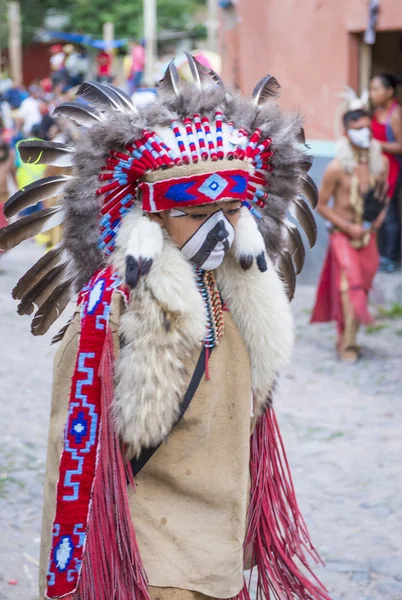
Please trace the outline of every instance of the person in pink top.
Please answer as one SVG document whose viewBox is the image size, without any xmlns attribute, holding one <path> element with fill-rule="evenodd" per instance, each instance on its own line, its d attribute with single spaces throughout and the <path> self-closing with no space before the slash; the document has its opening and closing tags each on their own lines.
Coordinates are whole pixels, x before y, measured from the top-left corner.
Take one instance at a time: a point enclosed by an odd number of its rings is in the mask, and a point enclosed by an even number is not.
<svg viewBox="0 0 402 600">
<path fill-rule="evenodd" d="M 377 74 L 371 79 L 370 88 L 370 99 L 374 109 L 372 120 L 372 127 L 373 137 L 381 143 L 382 150 L 389 162 L 389 195 L 391 199 L 386 218 L 379 232 L 378 239 L 380 255 L 380 271 L 391 272 L 395 271 L 401 256 L 400 248 L 401 244 L 400 203 L 399 197 L 402 187 L 402 174 L 401 170 L 402 156 L 402 108 L 396 97 L 398 83 L 402 83 L 396 76 L 388 74 Z"/>
<path fill-rule="evenodd" d="M 131 52 L 131 57 L 132 61 L 131 66 L 129 80 L 129 84 L 130 94 L 132 94 L 140 87 L 142 80 L 144 72 L 145 64 L 145 44 L 143 40 L 139 43 L 135 42 L 132 47 Z"/>
</svg>

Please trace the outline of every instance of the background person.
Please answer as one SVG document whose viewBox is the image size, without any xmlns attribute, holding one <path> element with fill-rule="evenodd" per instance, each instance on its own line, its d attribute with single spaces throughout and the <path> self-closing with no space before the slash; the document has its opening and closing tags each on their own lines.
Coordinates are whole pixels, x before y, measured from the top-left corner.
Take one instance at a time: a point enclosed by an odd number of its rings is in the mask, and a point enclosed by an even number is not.
<svg viewBox="0 0 402 600">
<path fill-rule="evenodd" d="M 379 232 L 378 239 L 380 255 L 380 270 L 387 272 L 394 272 L 401 257 L 400 252 L 401 239 L 400 206 L 400 194 L 402 186 L 401 175 L 402 145 L 402 109 L 396 97 L 397 86 L 400 81 L 395 76 L 388 74 L 378 74 L 373 77 L 370 84 L 370 99 L 374 109 L 372 123 L 373 137 L 380 142 L 382 150 L 389 161 L 389 195 L 391 200 L 384 223 Z"/>
<path fill-rule="evenodd" d="M 325 172 L 319 195 L 318 212 L 332 224 L 328 250 L 317 292 L 317 296 L 311 323 L 336 321 L 338 333 L 337 350 L 342 360 L 354 362 L 359 358 L 360 350 L 355 341 L 360 323 L 370 324 L 373 320 L 368 310 L 368 294 L 378 267 L 379 259 L 375 232 L 385 219 L 388 170 L 388 160 L 383 156 L 379 143 L 371 138 L 370 116 L 368 112 L 362 108 L 347 111 L 343 117 L 345 136 L 339 140 L 335 157 L 328 166 Z M 333 206 L 328 205 L 332 196 L 334 200 Z"/>
</svg>

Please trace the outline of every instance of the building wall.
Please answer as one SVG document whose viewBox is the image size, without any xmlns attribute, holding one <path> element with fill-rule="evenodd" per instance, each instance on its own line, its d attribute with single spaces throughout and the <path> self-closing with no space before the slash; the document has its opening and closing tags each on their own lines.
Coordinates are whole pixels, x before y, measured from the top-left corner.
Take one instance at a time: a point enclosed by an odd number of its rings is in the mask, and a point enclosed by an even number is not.
<svg viewBox="0 0 402 600">
<path fill-rule="evenodd" d="M 250 93 L 258 80 L 268 72 L 276 75 L 282 87 L 281 104 L 284 108 L 301 110 L 306 119 L 306 132 L 309 139 L 332 140 L 339 134 L 336 125 L 340 102 L 339 95 L 346 83 L 357 88 L 359 80 L 359 33 L 364 32 L 368 17 L 368 0 L 237 0 L 237 23 L 222 28 L 222 42 L 224 78 L 238 85 L 244 93 Z M 382 0 L 378 31 L 402 30 L 402 2 L 395 0 Z"/>
</svg>

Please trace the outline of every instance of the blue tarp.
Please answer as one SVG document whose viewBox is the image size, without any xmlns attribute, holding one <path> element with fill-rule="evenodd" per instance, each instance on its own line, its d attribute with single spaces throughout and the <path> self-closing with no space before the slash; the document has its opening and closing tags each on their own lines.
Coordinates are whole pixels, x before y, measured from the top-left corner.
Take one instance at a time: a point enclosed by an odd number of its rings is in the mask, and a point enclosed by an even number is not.
<svg viewBox="0 0 402 600">
<path fill-rule="evenodd" d="M 60 40 L 68 43 L 84 45 L 85 46 L 90 46 L 99 49 L 106 49 L 106 46 L 104 40 L 94 40 L 91 36 L 79 34 L 62 32 L 50 31 L 46 31 L 45 34 L 56 40 Z M 112 44 L 112 48 L 119 48 L 126 45 L 128 41 L 127 39 L 122 39 L 118 40 L 114 40 Z"/>
</svg>

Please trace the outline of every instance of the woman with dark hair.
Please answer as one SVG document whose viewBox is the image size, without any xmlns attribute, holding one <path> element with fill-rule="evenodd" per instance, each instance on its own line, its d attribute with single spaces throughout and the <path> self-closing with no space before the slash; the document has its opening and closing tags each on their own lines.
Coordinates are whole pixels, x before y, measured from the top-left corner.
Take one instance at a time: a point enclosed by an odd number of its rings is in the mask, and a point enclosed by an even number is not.
<svg viewBox="0 0 402 600">
<path fill-rule="evenodd" d="M 391 199 L 383 226 L 379 230 L 378 240 L 380 255 L 380 270 L 386 272 L 394 272 L 400 259 L 400 253 L 401 231 L 399 197 L 402 186 L 401 164 L 402 160 L 402 109 L 396 97 L 398 83 L 402 83 L 401 79 L 389 74 L 377 74 L 372 77 L 370 85 L 370 99 L 374 109 L 372 124 L 373 137 L 381 143 L 382 150 L 389 160 L 389 195 Z"/>
</svg>

